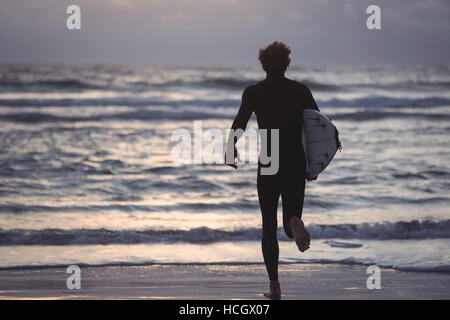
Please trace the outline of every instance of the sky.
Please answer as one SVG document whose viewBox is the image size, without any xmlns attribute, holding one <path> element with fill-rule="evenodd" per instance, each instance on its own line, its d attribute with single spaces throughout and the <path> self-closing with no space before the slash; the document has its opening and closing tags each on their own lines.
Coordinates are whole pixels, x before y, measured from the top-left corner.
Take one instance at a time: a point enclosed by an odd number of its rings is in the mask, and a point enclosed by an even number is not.
<svg viewBox="0 0 450 320">
<path fill-rule="evenodd" d="M 291 47 L 293 65 L 308 65 L 450 64 L 450 0 L 284 0 L 18 0 L 0 0 L 0 62 L 59 63 L 103 63 L 191 65 L 256 65 L 258 49 L 273 41 L 283 41 Z M 66 25 L 66 7 L 76 3 L 81 9 L 81 30 L 67 30 Z M 366 26 L 367 15 L 366 10 L 370 4 L 377 4 L 381 10 L 381 30 L 369 30 Z"/>
</svg>

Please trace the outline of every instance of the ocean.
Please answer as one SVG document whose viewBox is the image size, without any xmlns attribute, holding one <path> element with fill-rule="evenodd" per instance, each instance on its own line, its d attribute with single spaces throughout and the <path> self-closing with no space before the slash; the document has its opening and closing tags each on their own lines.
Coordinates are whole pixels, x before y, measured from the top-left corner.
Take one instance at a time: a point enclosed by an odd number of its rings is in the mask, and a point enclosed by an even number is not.
<svg viewBox="0 0 450 320">
<path fill-rule="evenodd" d="M 260 246 L 261 220 L 256 190 L 256 165 L 246 164 L 235 170 L 222 164 L 182 164 L 171 161 L 172 133 L 181 127 L 193 132 L 194 121 L 202 121 L 203 128 L 228 129 L 238 109 L 243 88 L 265 78 L 259 67 L 76 65 L 16 65 L 0 65 L 0 268 L 33 268 L 70 265 L 225 264 L 243 265 L 263 262 Z M 331 118 L 339 130 L 343 149 L 316 181 L 307 183 L 303 220 L 312 237 L 311 248 L 303 254 L 283 233 L 280 200 L 279 216 L 280 264 L 311 262 L 372 265 L 409 271 L 450 272 L 450 143 L 450 66 L 438 66 L 291 67 L 286 75 L 309 86 L 322 112 Z M 249 127 L 257 127 L 253 115 Z"/>
</svg>

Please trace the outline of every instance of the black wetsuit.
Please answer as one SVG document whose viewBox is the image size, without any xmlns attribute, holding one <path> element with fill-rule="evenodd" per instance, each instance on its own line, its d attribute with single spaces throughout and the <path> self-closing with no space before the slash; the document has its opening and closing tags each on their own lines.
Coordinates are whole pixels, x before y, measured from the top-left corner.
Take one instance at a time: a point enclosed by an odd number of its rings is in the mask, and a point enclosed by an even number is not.
<svg viewBox="0 0 450 320">
<path fill-rule="evenodd" d="M 294 216 L 301 218 L 304 199 L 306 171 L 305 156 L 301 142 L 302 109 L 312 109 L 319 110 L 315 101 L 308 87 L 298 82 L 282 77 L 269 77 L 257 84 L 247 87 L 243 93 L 241 106 L 232 126 L 232 129 L 245 129 L 251 114 L 255 111 L 259 129 L 279 129 L 279 171 L 274 175 L 261 175 L 261 165 L 259 161 L 257 181 L 258 196 L 262 214 L 262 250 L 265 263 L 270 280 L 278 280 L 278 262 L 279 250 L 277 238 L 277 208 L 280 195 L 282 199 L 283 213 L 283 226 L 288 237 L 293 238 L 289 223 L 289 219 Z M 268 148 L 270 153 L 270 143 Z"/>
</svg>

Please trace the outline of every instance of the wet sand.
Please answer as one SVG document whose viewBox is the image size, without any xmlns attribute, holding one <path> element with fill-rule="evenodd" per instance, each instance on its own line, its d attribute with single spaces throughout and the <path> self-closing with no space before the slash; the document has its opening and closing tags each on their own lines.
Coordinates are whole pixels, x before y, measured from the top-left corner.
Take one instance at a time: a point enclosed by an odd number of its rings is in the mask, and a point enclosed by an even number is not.
<svg viewBox="0 0 450 320">
<path fill-rule="evenodd" d="M 66 282 L 68 275 L 65 268 L 28 269 L 20 270 L 0 270 L 0 299 L 7 299 L 200 299 L 265 299 L 262 295 L 267 288 L 268 282 L 264 265 L 153 265 L 147 266 L 81 267 L 81 289 L 68 290 Z M 366 282 L 370 274 L 366 274 L 366 267 L 355 265 L 321 264 L 289 264 L 280 266 L 280 279 L 283 299 L 450 299 L 450 274 L 440 273 L 405 272 L 389 269 L 381 269 L 381 290 L 368 290 Z"/>
</svg>

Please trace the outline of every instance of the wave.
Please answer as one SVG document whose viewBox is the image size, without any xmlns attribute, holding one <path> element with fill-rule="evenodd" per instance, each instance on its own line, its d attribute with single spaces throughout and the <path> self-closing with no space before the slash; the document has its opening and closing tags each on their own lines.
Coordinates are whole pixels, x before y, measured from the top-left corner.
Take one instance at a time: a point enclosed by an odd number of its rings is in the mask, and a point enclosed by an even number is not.
<svg viewBox="0 0 450 320">
<path fill-rule="evenodd" d="M 329 240 L 324 242 L 330 246 L 330 247 L 343 248 L 359 248 L 363 246 L 363 244 L 357 243 L 342 242 L 342 241 Z"/>
<path fill-rule="evenodd" d="M 256 79 L 241 80 L 233 78 L 208 78 L 195 82 L 179 81 L 172 83 L 181 86 L 186 85 L 190 85 L 194 84 L 203 87 L 223 88 L 236 89 L 241 89 L 241 90 L 250 85 L 258 83 L 261 79 Z M 338 91 L 342 89 L 341 87 L 336 85 L 325 83 L 311 81 L 307 80 L 304 80 L 300 82 L 304 84 L 311 89 L 317 91 Z M 171 85 L 167 83 L 163 85 Z"/>
<path fill-rule="evenodd" d="M 189 85 L 196 85 L 201 87 L 205 87 L 237 89 L 243 90 L 247 86 L 258 83 L 262 79 L 250 79 L 242 80 L 234 78 L 207 78 L 197 81 L 182 81 L 180 80 L 161 84 L 162 86 L 171 85 L 176 85 L 180 86 Z M 314 91 L 338 91 L 344 89 L 337 85 L 322 82 L 318 82 L 307 80 L 301 80 L 300 82 L 304 84 Z"/>
<path fill-rule="evenodd" d="M 169 106 L 173 107 L 192 106 L 234 106 L 239 105 L 240 101 L 235 99 L 202 99 L 180 100 L 168 100 L 163 97 L 151 99 L 145 98 L 123 97 L 116 98 L 81 99 L 72 99 L 68 98 L 56 99 L 37 99 L 33 98 L 27 99 L 0 99 L 0 106 L 7 107 L 67 107 L 74 106 L 81 107 L 86 106 L 90 107 L 95 106 L 137 106 Z"/>
<path fill-rule="evenodd" d="M 154 88 L 189 87 L 210 88 L 236 90 L 242 90 L 246 87 L 253 84 L 257 83 L 262 80 L 257 78 L 245 79 L 225 77 L 221 78 L 215 77 L 202 77 L 197 80 L 187 80 L 179 79 L 160 82 L 161 81 L 154 82 L 143 80 L 112 83 L 108 81 L 96 81 L 94 84 L 92 81 L 70 78 L 27 81 L 16 79 L 0 79 L 0 90 L 5 91 L 12 90 L 19 91 L 52 91 L 95 90 L 135 91 L 139 92 Z M 313 90 L 320 91 L 337 91 L 342 89 L 338 85 L 318 82 L 307 80 L 300 81 Z"/>
<path fill-rule="evenodd" d="M 319 239 L 374 239 L 378 240 L 409 239 L 427 239 L 450 238 L 450 220 L 435 221 L 427 220 L 421 221 L 417 220 L 411 221 L 386 222 L 378 223 L 347 224 L 325 225 L 321 225 L 311 224 L 308 228 L 312 238 Z"/>
<path fill-rule="evenodd" d="M 207 77 L 202 79 L 193 81 L 179 80 L 170 81 L 156 84 L 152 83 L 145 83 L 150 87 L 155 86 L 162 87 L 166 87 L 176 86 L 178 87 L 191 86 L 211 88 L 234 89 L 242 90 L 246 87 L 260 80 L 254 79 L 242 79 L 244 80 L 233 78 L 213 78 Z"/>
<path fill-rule="evenodd" d="M 153 110 L 146 109 L 134 111 L 107 114 L 99 114 L 87 116 L 71 116 L 58 115 L 41 112 L 21 112 L 0 114 L 0 120 L 12 122 L 26 123 L 65 122 L 70 122 L 109 121 L 116 120 L 120 121 L 133 120 L 140 120 L 145 121 L 171 119 L 175 121 L 194 120 L 217 119 L 227 119 L 232 120 L 234 115 L 232 113 L 214 110 L 202 112 L 203 111 L 184 110 Z M 331 120 L 366 121 L 393 118 L 410 119 L 408 118 L 446 121 L 450 120 L 450 114 L 440 113 L 399 112 L 393 111 L 370 111 L 366 110 L 346 113 L 327 114 Z"/>
<path fill-rule="evenodd" d="M 235 108 L 240 105 L 240 100 L 236 99 L 189 99 L 171 100 L 161 95 L 160 97 L 148 98 L 131 97 L 127 96 L 111 98 L 100 98 L 96 99 L 90 98 L 82 98 L 76 99 L 66 98 L 44 99 L 31 98 L 9 99 L 0 99 L 0 107 L 81 107 L 124 106 L 138 107 L 153 106 L 164 106 L 178 108 L 189 106 L 206 107 L 231 107 Z M 419 99 L 401 98 L 394 98 L 382 96 L 370 96 L 366 97 L 353 99 L 341 99 L 317 100 L 318 107 L 330 107 L 337 108 L 341 107 L 350 108 L 414 108 L 444 106 L 450 106 L 450 99 L 437 96 Z"/>
<path fill-rule="evenodd" d="M 204 76 L 194 80 L 179 79 L 164 81 L 156 81 L 154 82 L 146 80 L 124 81 L 110 81 L 113 79 L 93 79 L 96 81 L 89 81 L 84 78 L 80 79 L 74 78 L 24 80 L 16 79 L 0 79 L 0 90 L 7 92 L 8 90 L 17 91 L 45 92 L 83 90 L 102 90 L 131 91 L 140 92 L 157 88 L 164 88 L 191 87 L 232 90 L 241 90 L 250 85 L 260 82 L 263 78 L 252 78 L 212 77 Z M 426 90 L 445 89 L 450 87 L 450 81 L 440 80 L 397 81 L 382 83 L 370 83 L 348 82 L 342 85 L 320 81 L 313 81 L 306 79 L 299 79 L 299 81 L 307 86 L 314 91 L 323 91 L 332 92 L 343 91 L 351 89 L 355 90 L 366 89 L 385 89 L 390 90 L 394 89 L 407 90 Z"/>
<path fill-rule="evenodd" d="M 423 107 L 446 106 L 450 106 L 450 99 L 437 96 L 433 96 L 425 98 L 413 99 L 404 97 L 400 98 L 395 98 L 383 96 L 369 96 L 360 98 L 352 99 L 333 99 L 318 101 L 318 106 L 339 107 L 389 107 L 400 108 L 405 107 L 409 108 L 416 107 Z"/>
<path fill-rule="evenodd" d="M 46 122 L 76 122 L 97 121 L 120 120 L 159 120 L 163 119 L 180 120 L 191 120 L 214 119 L 232 119 L 231 115 L 218 113 L 189 111 L 189 112 L 154 110 L 139 110 L 128 112 L 102 115 L 82 116 L 69 116 L 55 115 L 47 113 L 35 112 L 9 113 L 0 115 L 0 120 L 15 122 L 33 123 Z"/>
<path fill-rule="evenodd" d="M 393 174 L 392 176 L 397 179 L 415 179 L 426 180 L 427 178 L 424 174 L 407 172 L 408 173 L 403 173 Z"/>
<path fill-rule="evenodd" d="M 61 90 L 68 89 L 72 90 L 95 89 L 106 89 L 106 86 L 98 85 L 85 81 L 71 78 L 66 78 L 62 79 L 41 80 L 31 81 L 23 81 L 15 79 L 0 79 L 0 88 L 5 89 L 15 89 L 35 91 L 37 90 L 41 91 L 42 89 Z"/>
<path fill-rule="evenodd" d="M 390 118 L 399 118 L 403 119 L 412 118 L 420 118 L 432 120 L 439 120 L 446 121 L 450 120 L 450 114 L 440 113 L 431 113 L 409 112 L 383 111 L 372 111 L 364 110 L 366 111 L 351 112 L 347 113 L 333 114 L 328 116 L 333 120 L 340 120 L 359 121 L 363 121 L 378 120 Z"/>
<path fill-rule="evenodd" d="M 245 229 L 234 231 L 228 231 L 212 229 L 205 227 L 201 227 L 189 230 L 146 230 L 142 231 L 132 230 L 116 231 L 104 229 L 77 229 L 71 230 L 55 229 L 33 230 L 13 229 L 15 230 L 0 230 L 0 245 L 68 245 L 91 244 L 125 244 L 148 243 L 175 242 L 200 243 L 207 243 L 221 241 L 257 240 L 259 237 L 259 229 Z"/>
<path fill-rule="evenodd" d="M 446 89 L 450 88 L 450 81 L 440 80 L 409 80 L 407 81 L 394 81 L 383 83 L 366 83 L 362 84 L 358 83 L 353 83 L 347 84 L 348 87 L 359 88 L 368 88 L 385 89 L 389 90 L 398 89 L 412 91 L 423 90 L 427 90 Z"/>
<path fill-rule="evenodd" d="M 0 230 L 0 245 L 71 245 L 94 244 L 126 244 L 149 243 L 170 243 L 174 242 L 197 243 L 208 243 L 226 241 L 259 241 L 261 237 L 261 228 L 244 228 L 230 231 L 203 227 L 186 230 L 118 230 L 96 229 L 53 229 L 31 230 L 24 229 Z M 407 240 L 414 239 L 435 239 L 450 238 L 450 220 L 436 221 L 422 220 L 377 223 L 322 225 L 311 224 L 307 227 L 312 239 L 365 239 L 384 240 L 403 239 Z M 344 247 L 357 247 L 360 245 L 341 242 L 331 241 L 328 245 Z M 284 241 L 289 240 L 280 227 L 278 233 L 280 240 Z"/>
<path fill-rule="evenodd" d="M 310 263 L 325 264 L 358 265 L 367 266 L 375 264 L 381 268 L 412 272 L 425 272 L 450 273 L 450 264 L 425 266 L 427 265 L 402 265 L 377 263 L 374 261 L 369 261 L 362 259 L 349 258 L 347 259 L 334 260 L 332 259 L 296 259 L 293 261 L 279 260 L 279 265 L 312 264 Z M 133 267 L 161 265 L 162 266 L 212 266 L 216 265 L 227 266 L 244 266 L 261 265 L 265 262 L 259 261 L 224 261 L 202 262 L 169 262 L 146 260 L 147 261 L 131 262 L 120 261 L 118 262 L 110 262 L 94 264 L 78 262 L 71 262 L 70 264 L 79 266 L 80 268 L 95 267 Z M 60 269 L 66 269 L 69 264 L 41 264 L 37 265 L 34 264 L 30 265 L 0 266 L 0 270 L 25 270 Z"/>
<path fill-rule="evenodd" d="M 58 206 L 36 205 L 25 205 L 16 203 L 0 204 L 0 213 L 13 214 L 20 214 L 38 212 L 56 213 L 65 212 L 84 212 L 89 213 L 101 211 L 113 211 L 132 212 L 136 211 L 141 212 L 170 212 L 180 210 L 191 212 L 205 212 L 217 210 L 228 210 L 253 211 L 259 208 L 258 202 L 244 199 L 235 201 L 214 203 L 196 202 L 180 202 L 175 204 L 159 205 L 121 204 L 97 205 L 90 205 L 84 206 L 80 205 Z M 133 182 L 127 186 L 131 189 L 135 188 L 141 191 L 145 188 L 161 188 L 163 192 L 165 187 L 172 191 L 178 191 L 181 193 L 186 191 L 186 186 L 174 184 L 158 183 L 160 182 L 153 183 L 142 180 L 143 187 L 138 181 L 134 187 Z M 221 189 L 219 185 L 204 181 L 192 181 L 192 185 L 199 190 L 206 190 Z M 21 187 L 25 188 L 28 187 L 34 189 L 43 187 L 38 184 L 25 184 Z M 109 191 L 101 189 L 97 189 L 99 192 L 108 193 Z M 133 197 L 133 195 L 125 194 L 124 197 Z M 91 192 L 95 191 L 91 188 Z"/>
<path fill-rule="evenodd" d="M 232 78 L 211 78 L 207 77 L 199 80 L 184 80 L 180 79 L 160 82 L 154 82 L 143 80 L 131 81 L 113 84 L 103 81 L 95 84 L 89 81 L 70 78 L 46 80 L 24 81 L 16 79 L 0 79 L 0 89 L 12 89 L 30 91 L 42 90 L 49 91 L 80 90 L 89 89 L 124 91 L 141 91 L 153 88 L 176 87 L 195 87 L 210 88 L 233 89 L 238 89 L 242 90 L 246 87 L 259 81 L 258 79 L 252 79 L 244 80 Z"/>
</svg>

